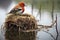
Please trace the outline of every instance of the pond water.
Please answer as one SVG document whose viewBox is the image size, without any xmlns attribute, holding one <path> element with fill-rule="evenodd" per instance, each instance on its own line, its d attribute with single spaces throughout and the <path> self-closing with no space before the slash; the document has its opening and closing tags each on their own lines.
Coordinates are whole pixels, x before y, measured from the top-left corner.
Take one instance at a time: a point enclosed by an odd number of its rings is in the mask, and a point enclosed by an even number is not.
<svg viewBox="0 0 60 40">
<path fill-rule="evenodd" d="M 19 37 L 15 37 L 15 39 L 13 39 L 13 40 L 55 40 L 48 33 L 46 33 L 41 30 L 41 31 L 37 31 L 37 32 L 30 32 L 30 33 L 27 33 L 26 32 L 24 33 L 22 32 L 20 33 L 20 36 L 18 35 Z M 33 15 L 35 17 L 36 20 L 39 20 L 39 22 L 37 22 L 37 24 L 42 24 L 42 25 L 50 25 L 52 23 L 51 12 L 48 11 L 46 10 L 42 10 L 42 12 L 41 12 L 42 14 L 41 14 L 41 21 L 39 15 L 37 16 L 37 13 L 38 13 L 38 9 L 37 8 L 34 8 L 34 10 L 33 10 Z M 14 6 L 16 3 L 15 2 L 12 2 L 12 4 L 10 5 L 10 7 L 7 9 L 8 11 L 5 11 L 4 9 L 0 8 L 0 10 L 1 12 L 0 12 L 0 26 L 4 23 L 4 20 L 5 20 L 6 16 L 7 15 L 6 12 L 9 12 L 11 8 L 12 9 L 13 8 L 12 5 Z M 60 26 L 60 12 L 54 12 L 54 21 L 57 13 L 57 17 L 58 19 L 57 19 L 57 22 L 58 22 L 58 30 L 60 34 L 60 27 L 59 27 Z M 5 32 L 4 31 L 3 29 L 1 29 L 1 27 L 0 27 L 0 40 L 5 40 L 6 35 L 4 35 Z M 31 5 L 28 5 L 25 7 L 25 12 L 24 13 L 29 13 L 29 14 L 32 14 L 31 11 L 32 9 L 31 9 Z M 54 37 L 56 37 L 55 27 L 52 28 L 49 28 L 49 31 L 48 32 L 50 32 L 51 34 L 53 34 Z M 12 40 L 10 38 L 7 39 Z M 60 38 L 57 39 L 60 40 Z M 19 33 L 17 32 L 17 34 Z M 16 36 L 16 35 L 13 35 Z M 22 36 L 22 35 L 24 35 Z M 19 38 L 19 37 L 21 37 Z M 37 17 L 36 16 L 37 16 Z M 7 33 L 6 33 L 7 34 Z M 59 37 L 60 37 L 60 36 Z M 17 39 L 16 39 L 17 38 Z"/>
</svg>

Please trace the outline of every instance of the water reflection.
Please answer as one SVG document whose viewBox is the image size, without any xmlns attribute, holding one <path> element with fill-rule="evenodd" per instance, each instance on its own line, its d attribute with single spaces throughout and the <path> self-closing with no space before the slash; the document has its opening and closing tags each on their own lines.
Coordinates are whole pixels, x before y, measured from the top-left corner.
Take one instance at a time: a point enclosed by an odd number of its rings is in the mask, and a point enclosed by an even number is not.
<svg viewBox="0 0 60 40">
<path fill-rule="evenodd" d="M 7 29 L 5 33 L 5 40 L 36 40 L 36 32 L 35 31 L 31 32 L 19 32 L 18 28 L 19 29 L 20 28 L 15 27 L 17 28 L 12 28 L 11 30 Z"/>
<path fill-rule="evenodd" d="M 36 40 L 36 32 L 35 31 L 33 32 L 20 32 L 20 40 Z"/>
</svg>

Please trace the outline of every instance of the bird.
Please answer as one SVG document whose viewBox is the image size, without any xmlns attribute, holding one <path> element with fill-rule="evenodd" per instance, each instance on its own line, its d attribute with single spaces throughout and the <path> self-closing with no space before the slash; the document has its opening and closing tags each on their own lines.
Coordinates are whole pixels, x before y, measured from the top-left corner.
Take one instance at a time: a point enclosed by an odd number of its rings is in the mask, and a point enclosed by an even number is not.
<svg viewBox="0 0 60 40">
<path fill-rule="evenodd" d="M 22 14 L 25 10 L 25 3 L 24 2 L 20 2 L 8 13 L 13 13 L 14 14 L 18 13 Z"/>
</svg>

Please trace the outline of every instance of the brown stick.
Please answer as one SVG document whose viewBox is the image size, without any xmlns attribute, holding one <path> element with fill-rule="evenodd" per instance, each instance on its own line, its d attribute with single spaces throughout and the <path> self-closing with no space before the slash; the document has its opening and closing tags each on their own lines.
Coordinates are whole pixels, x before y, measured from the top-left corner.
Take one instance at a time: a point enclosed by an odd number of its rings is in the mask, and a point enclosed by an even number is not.
<svg viewBox="0 0 60 40">
<path fill-rule="evenodd" d="M 56 19 L 50 26 L 48 25 L 36 25 L 39 26 L 50 28 L 56 23 Z"/>
</svg>

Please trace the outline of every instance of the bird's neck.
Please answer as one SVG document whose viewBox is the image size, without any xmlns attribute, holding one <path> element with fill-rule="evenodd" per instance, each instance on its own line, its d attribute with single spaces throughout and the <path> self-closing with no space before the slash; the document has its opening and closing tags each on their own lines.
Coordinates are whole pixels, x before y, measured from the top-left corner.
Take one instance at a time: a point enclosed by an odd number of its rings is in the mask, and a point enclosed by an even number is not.
<svg viewBox="0 0 60 40">
<path fill-rule="evenodd" d="M 25 9 L 24 8 L 23 6 L 22 8 L 22 13 L 23 13 Z"/>
</svg>

